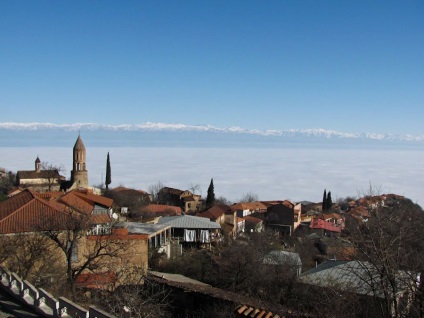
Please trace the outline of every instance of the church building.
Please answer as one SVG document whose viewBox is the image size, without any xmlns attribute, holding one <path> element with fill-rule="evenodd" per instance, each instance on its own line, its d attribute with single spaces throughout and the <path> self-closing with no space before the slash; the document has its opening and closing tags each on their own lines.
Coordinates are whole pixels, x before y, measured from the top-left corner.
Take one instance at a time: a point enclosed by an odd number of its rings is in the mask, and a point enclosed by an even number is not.
<svg viewBox="0 0 424 318">
<path fill-rule="evenodd" d="M 54 165 L 42 164 L 38 156 L 35 161 L 35 169 L 27 171 L 17 171 L 17 186 L 21 188 L 30 188 L 39 192 L 56 191 L 60 190 L 65 191 L 81 188 L 89 188 L 88 173 L 86 165 L 86 148 L 79 134 L 73 149 L 73 162 L 70 181 L 67 181 L 64 176 L 61 176 L 58 169 Z"/>
<path fill-rule="evenodd" d="M 58 169 L 56 167 L 44 165 L 41 162 L 38 156 L 35 161 L 35 165 L 34 170 L 22 170 L 17 172 L 16 178 L 16 182 L 19 187 L 24 188 L 30 188 L 40 192 L 52 191 L 56 191 L 60 189 L 60 185 L 65 179 L 65 177 L 61 176 Z"/>
</svg>

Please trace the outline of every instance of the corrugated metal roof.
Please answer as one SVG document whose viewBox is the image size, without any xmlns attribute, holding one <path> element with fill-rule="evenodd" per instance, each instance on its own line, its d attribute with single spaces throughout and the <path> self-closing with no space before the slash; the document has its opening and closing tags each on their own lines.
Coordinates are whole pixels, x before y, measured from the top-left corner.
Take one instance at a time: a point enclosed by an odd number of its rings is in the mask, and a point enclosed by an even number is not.
<svg viewBox="0 0 424 318">
<path fill-rule="evenodd" d="M 114 225 L 114 227 L 123 228 L 127 228 L 129 233 L 132 234 L 140 234 L 155 235 L 160 233 L 170 228 L 172 226 L 165 224 L 149 224 L 134 222 L 121 222 L 123 223 L 118 223 Z"/>
<path fill-rule="evenodd" d="M 354 261 L 328 261 L 321 264 L 317 267 L 308 271 L 301 275 L 300 281 L 304 283 L 326 287 L 336 288 L 340 290 L 354 292 L 359 294 L 383 297 L 383 292 L 381 289 L 381 278 L 380 271 L 372 264 L 368 262 Z M 398 271 L 396 278 L 397 288 L 399 292 L 403 292 L 407 290 L 409 283 L 413 283 L 411 273 L 403 271 Z"/>
<path fill-rule="evenodd" d="M 272 265 L 279 265 L 298 266 L 302 266 L 302 263 L 300 257 L 298 253 L 291 252 L 278 250 L 273 250 L 266 255 L 263 260 L 264 265 L 265 264 Z"/>
<path fill-rule="evenodd" d="M 206 218 L 187 215 L 183 215 L 179 216 L 163 217 L 159 220 L 158 224 L 165 224 L 169 225 L 173 228 L 198 229 L 219 229 L 222 227 L 218 223 L 210 221 Z"/>
</svg>

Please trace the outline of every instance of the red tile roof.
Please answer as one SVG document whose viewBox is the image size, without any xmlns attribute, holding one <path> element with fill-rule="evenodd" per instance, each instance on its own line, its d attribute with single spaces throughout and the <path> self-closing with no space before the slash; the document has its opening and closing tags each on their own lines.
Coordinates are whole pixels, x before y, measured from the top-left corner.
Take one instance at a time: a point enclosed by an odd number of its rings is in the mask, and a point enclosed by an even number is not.
<svg viewBox="0 0 424 318">
<path fill-rule="evenodd" d="M 26 189 L 4 201 L 0 202 L 0 233 L 7 233 L 28 232 L 51 229 L 53 225 L 57 229 L 63 229 L 69 217 L 69 211 L 76 210 L 90 215 L 90 222 L 95 224 L 108 223 L 111 221 L 110 217 L 108 213 L 91 215 L 96 204 L 104 205 L 106 208 L 111 204 L 112 200 L 89 193 L 79 192 L 75 190 L 64 194 L 56 192 L 41 194 L 31 191 L 33 190 Z"/>
<path fill-rule="evenodd" d="M 369 213 L 367 207 L 363 206 L 357 206 L 353 208 L 349 211 L 349 214 L 354 215 L 356 215 L 362 217 L 367 218 L 369 217 Z"/>
<path fill-rule="evenodd" d="M 265 204 L 259 201 L 255 201 L 253 202 L 242 202 L 234 204 L 230 207 L 234 210 L 242 210 L 261 211 L 266 211 L 267 207 Z"/>
<path fill-rule="evenodd" d="M 99 195 L 93 194 L 93 192 L 86 189 L 82 190 L 73 190 L 74 193 L 81 198 L 87 201 L 88 202 L 97 204 L 101 205 L 105 207 L 111 208 L 113 204 L 113 200 L 109 198 Z"/>
<path fill-rule="evenodd" d="M 234 314 L 238 317 L 242 317 L 263 318 L 280 318 L 280 316 L 276 314 L 273 314 L 272 312 L 265 309 L 261 308 L 252 307 L 248 305 L 239 305 L 234 312 Z"/>
<path fill-rule="evenodd" d="M 66 223 L 67 215 L 64 206 L 56 203 L 51 203 L 37 197 L 29 190 L 24 190 L 24 191 L 4 201 L 0 206 L 1 215 L 0 216 L 0 233 L 5 234 L 9 233 L 30 232 L 50 229 L 53 228 L 58 229 Z"/>
<path fill-rule="evenodd" d="M 343 218 L 339 215 L 341 214 L 335 213 L 331 213 L 327 214 L 323 213 L 322 216 L 323 219 L 325 220 L 329 219 L 333 219 L 338 220 Z"/>
<path fill-rule="evenodd" d="M 73 192 L 69 192 L 62 196 L 59 200 L 59 201 L 72 208 L 84 213 L 91 213 L 93 210 L 94 206 L 93 202 L 87 202 L 87 201 L 80 198 L 77 194 Z"/>
<path fill-rule="evenodd" d="M 230 206 L 222 204 L 216 204 L 204 211 L 196 214 L 195 216 L 204 217 L 204 218 L 208 218 L 211 220 L 216 220 L 224 214 L 233 213 L 234 213 L 231 208 Z"/>
<path fill-rule="evenodd" d="M 322 229 L 327 230 L 333 232 L 341 232 L 341 228 L 336 226 L 331 223 L 318 218 L 313 218 L 310 225 L 310 228 L 317 229 Z"/>
<path fill-rule="evenodd" d="M 35 197 L 32 191 L 28 190 L 25 190 L 4 201 L 0 201 L 0 220 L 2 219 L 20 207 L 30 202 Z"/>
<path fill-rule="evenodd" d="M 142 190 L 133 189 L 121 186 L 114 188 L 109 191 L 115 192 L 130 191 L 135 191 L 140 193 L 141 194 L 148 195 L 150 194 Z"/>
<path fill-rule="evenodd" d="M 246 216 L 242 218 L 246 219 L 245 220 L 247 224 L 248 223 L 258 224 L 264 221 L 262 220 L 261 219 L 250 216 Z"/>
<path fill-rule="evenodd" d="M 76 286 L 80 288 L 100 289 L 105 290 L 114 285 L 118 280 L 114 272 L 106 272 L 104 273 L 83 273 L 77 276 L 76 282 Z"/>
<path fill-rule="evenodd" d="M 177 215 L 181 215 L 182 211 L 183 210 L 179 207 L 168 205 L 154 204 L 150 204 L 145 207 L 145 210 L 148 210 L 148 212 L 157 213 L 165 213 L 171 211 L 177 214 Z"/>
</svg>

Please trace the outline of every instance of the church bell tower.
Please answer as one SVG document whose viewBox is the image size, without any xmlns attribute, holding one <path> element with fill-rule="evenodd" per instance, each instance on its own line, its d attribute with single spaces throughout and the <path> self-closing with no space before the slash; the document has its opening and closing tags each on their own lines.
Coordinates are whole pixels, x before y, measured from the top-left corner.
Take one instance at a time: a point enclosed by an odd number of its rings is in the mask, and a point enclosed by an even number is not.
<svg viewBox="0 0 424 318">
<path fill-rule="evenodd" d="M 80 135 L 79 135 L 73 148 L 73 169 L 71 172 L 71 180 L 74 187 L 80 188 L 80 187 L 84 188 L 88 188 L 88 173 L 86 169 L 86 149 Z"/>
</svg>

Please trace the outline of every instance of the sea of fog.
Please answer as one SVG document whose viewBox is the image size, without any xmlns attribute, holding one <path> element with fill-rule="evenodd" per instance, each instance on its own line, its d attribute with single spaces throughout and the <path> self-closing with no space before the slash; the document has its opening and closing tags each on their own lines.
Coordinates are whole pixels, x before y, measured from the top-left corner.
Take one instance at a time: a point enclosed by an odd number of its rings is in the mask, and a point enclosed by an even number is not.
<svg viewBox="0 0 424 318">
<path fill-rule="evenodd" d="M 112 176 L 112 187 L 122 185 L 148 191 L 150 186 L 161 183 L 167 186 L 183 189 L 189 189 L 194 186 L 199 186 L 198 193 L 205 196 L 211 179 L 213 177 L 216 197 L 222 196 L 232 201 L 237 201 L 246 193 L 254 193 L 262 200 L 289 199 L 295 201 L 321 201 L 324 189 L 331 191 L 333 200 L 349 196 L 357 196 L 368 191 L 370 185 L 381 193 L 394 193 L 402 195 L 423 206 L 424 154 L 424 147 L 398 144 L 356 143 L 343 141 L 323 142 L 274 141 L 269 139 L 251 139 L 229 138 L 225 136 L 219 136 L 212 141 L 203 137 L 187 139 L 182 135 L 176 136 L 170 133 L 167 139 L 158 135 L 144 136 L 140 139 L 129 134 L 123 135 L 83 132 L 81 135 L 87 149 L 87 166 L 90 184 L 97 185 L 104 181 L 106 166 L 106 154 L 110 153 Z M 0 142 L 0 166 L 12 171 L 34 169 L 34 162 L 37 156 L 44 162 L 63 167 L 65 176 L 69 178 L 72 167 L 72 151 L 78 132 L 70 132 L 44 135 L 37 132 L 13 133 L 3 131 Z"/>
</svg>

